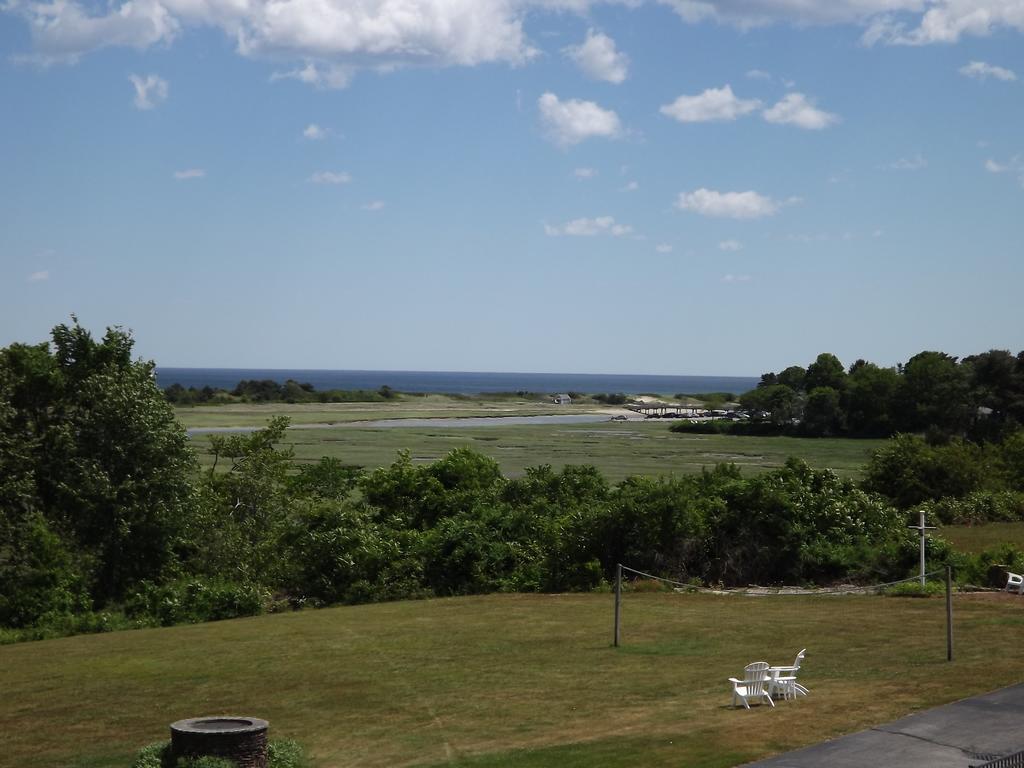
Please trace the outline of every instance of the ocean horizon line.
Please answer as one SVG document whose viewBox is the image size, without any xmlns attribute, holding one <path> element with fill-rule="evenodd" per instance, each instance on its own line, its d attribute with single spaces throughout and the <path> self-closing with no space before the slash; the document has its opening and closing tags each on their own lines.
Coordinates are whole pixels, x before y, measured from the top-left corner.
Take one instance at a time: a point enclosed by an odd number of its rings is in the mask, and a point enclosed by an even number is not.
<svg viewBox="0 0 1024 768">
<path fill-rule="evenodd" d="M 644 393 L 673 393 L 730 392 L 738 394 L 755 388 L 761 377 L 648 374 L 597 374 L 453 371 L 424 371 L 263 368 L 201 368 L 158 366 L 155 374 L 161 388 L 177 384 L 184 387 L 232 389 L 242 380 L 274 380 L 281 384 L 288 379 L 311 384 L 318 390 L 343 389 L 378 389 L 384 385 L 401 392 L 424 393 L 477 394 L 524 391 L 542 393 L 568 392 L 637 394 Z"/>
<path fill-rule="evenodd" d="M 451 374 L 484 375 L 568 376 L 585 376 L 602 377 L 611 376 L 679 378 L 742 379 L 759 379 L 761 375 L 727 374 L 704 374 L 591 372 L 557 371 L 503 371 L 448 369 L 383 368 L 321 368 L 226 366 L 197 366 L 155 365 L 156 371 L 265 371 L 331 373 L 366 373 L 429 374 L 446 375 Z"/>
</svg>

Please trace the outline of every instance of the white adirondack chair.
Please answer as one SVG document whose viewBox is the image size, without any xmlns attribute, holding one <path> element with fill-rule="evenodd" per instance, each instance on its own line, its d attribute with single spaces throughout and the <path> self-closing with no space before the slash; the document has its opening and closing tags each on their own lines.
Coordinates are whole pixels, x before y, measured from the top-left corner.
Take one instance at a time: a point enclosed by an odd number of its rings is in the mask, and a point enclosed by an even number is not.
<svg viewBox="0 0 1024 768">
<path fill-rule="evenodd" d="M 769 671 L 770 676 L 769 693 L 775 695 L 781 692 L 785 700 L 795 699 L 797 695 L 805 695 L 809 693 L 808 689 L 797 683 L 796 675 L 800 668 L 805 657 L 806 649 L 802 649 L 797 655 L 792 665 L 771 667 Z"/>
<path fill-rule="evenodd" d="M 733 686 L 733 707 L 737 706 L 737 700 L 741 701 L 746 709 L 750 709 L 748 700 L 765 698 L 769 704 L 774 708 L 774 703 L 767 689 L 770 678 L 768 671 L 770 665 L 766 662 L 755 662 L 746 666 L 744 672 L 744 679 L 728 678 Z"/>
<path fill-rule="evenodd" d="M 1024 594 L 1024 576 L 1010 572 L 1008 572 L 1008 579 L 1005 590 L 1010 591 L 1016 591 L 1020 594 Z"/>
</svg>

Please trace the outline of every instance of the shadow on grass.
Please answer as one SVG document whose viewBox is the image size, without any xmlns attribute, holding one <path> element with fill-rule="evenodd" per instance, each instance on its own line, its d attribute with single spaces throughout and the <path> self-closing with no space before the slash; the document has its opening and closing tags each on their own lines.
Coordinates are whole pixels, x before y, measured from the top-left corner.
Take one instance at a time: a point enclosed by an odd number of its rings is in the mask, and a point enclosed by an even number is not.
<svg viewBox="0 0 1024 768">
<path fill-rule="evenodd" d="M 729 768 L 753 760 L 754 753 L 736 751 L 718 744 L 706 733 L 693 733 L 678 737 L 669 735 L 657 738 L 611 738 L 598 741 L 531 749 L 512 750 L 467 757 L 456 757 L 441 763 L 424 764 L 421 768 L 437 768 L 455 766 L 467 768 L 581 768 L 635 768 L 642 765 L 646 768 L 674 767 L 683 766 L 687 768 Z"/>
</svg>

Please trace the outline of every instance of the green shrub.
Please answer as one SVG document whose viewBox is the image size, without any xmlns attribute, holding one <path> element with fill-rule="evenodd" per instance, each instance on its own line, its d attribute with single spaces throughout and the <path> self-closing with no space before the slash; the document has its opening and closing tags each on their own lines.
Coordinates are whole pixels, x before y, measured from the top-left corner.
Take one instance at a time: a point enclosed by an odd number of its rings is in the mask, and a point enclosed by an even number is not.
<svg viewBox="0 0 1024 768">
<path fill-rule="evenodd" d="M 235 762 L 229 759 L 207 756 L 196 758 L 187 758 L 173 759 L 170 750 L 170 742 L 162 742 L 143 747 L 137 754 L 130 768 L 237 768 Z M 308 768 L 309 764 L 301 748 L 297 742 L 289 740 L 271 740 L 268 744 L 268 768 Z"/>
<path fill-rule="evenodd" d="M 923 507 L 931 520 L 936 519 L 943 524 L 974 525 L 990 522 L 1011 522 L 1024 520 L 1024 493 L 1011 491 L 989 491 L 983 490 L 973 492 L 962 498 L 947 497 L 928 503 Z"/>
<path fill-rule="evenodd" d="M 913 581 L 894 585 L 884 590 L 883 595 L 891 597 L 933 597 L 945 594 L 945 584 L 942 582 L 928 581 L 923 586 L 917 581 Z"/>
<path fill-rule="evenodd" d="M 268 743 L 268 756 L 269 768 L 306 768 L 309 764 L 300 745 L 296 742 L 291 740 L 273 740 Z"/>
<path fill-rule="evenodd" d="M 150 582 L 142 582 L 125 603 L 126 613 L 131 617 L 151 620 L 155 623 L 164 626 L 185 623 L 195 623 L 263 614 L 270 597 L 265 590 L 255 585 L 240 584 L 218 579 L 193 578 L 158 586 Z"/>
</svg>

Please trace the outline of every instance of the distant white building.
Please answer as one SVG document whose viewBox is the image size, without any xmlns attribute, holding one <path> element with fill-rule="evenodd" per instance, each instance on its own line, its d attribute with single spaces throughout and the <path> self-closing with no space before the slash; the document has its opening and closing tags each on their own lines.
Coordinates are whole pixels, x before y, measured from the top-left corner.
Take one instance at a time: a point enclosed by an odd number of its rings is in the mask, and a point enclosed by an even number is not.
<svg viewBox="0 0 1024 768">
<path fill-rule="evenodd" d="M 553 396 L 552 402 L 559 405 L 569 405 L 572 401 L 571 397 L 567 394 L 558 394 Z"/>
</svg>

